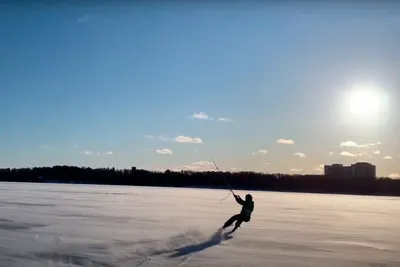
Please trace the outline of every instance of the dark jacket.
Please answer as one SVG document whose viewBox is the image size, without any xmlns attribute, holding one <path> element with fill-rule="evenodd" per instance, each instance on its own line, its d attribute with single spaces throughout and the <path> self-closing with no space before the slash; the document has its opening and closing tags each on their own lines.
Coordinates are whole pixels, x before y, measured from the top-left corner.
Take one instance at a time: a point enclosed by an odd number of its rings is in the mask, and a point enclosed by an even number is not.
<svg viewBox="0 0 400 267">
<path fill-rule="evenodd" d="M 243 200 L 240 196 L 235 196 L 236 202 L 241 205 L 242 205 L 242 209 L 240 214 L 246 217 L 250 218 L 252 213 L 254 209 L 254 202 L 252 200 L 248 201 Z"/>
</svg>

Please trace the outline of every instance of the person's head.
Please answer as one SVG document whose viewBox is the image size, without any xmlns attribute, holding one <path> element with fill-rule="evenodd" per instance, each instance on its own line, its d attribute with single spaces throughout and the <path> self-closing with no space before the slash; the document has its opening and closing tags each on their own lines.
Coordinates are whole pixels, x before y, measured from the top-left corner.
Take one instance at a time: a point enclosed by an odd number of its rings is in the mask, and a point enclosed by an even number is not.
<svg viewBox="0 0 400 267">
<path fill-rule="evenodd" d="M 252 195 L 248 194 L 245 196 L 246 201 L 251 201 L 252 199 Z"/>
</svg>

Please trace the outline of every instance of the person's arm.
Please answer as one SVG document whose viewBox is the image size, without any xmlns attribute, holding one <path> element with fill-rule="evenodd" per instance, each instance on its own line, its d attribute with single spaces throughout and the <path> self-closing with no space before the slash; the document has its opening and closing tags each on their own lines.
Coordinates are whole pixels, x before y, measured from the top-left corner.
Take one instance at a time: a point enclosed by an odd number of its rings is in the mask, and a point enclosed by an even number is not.
<svg viewBox="0 0 400 267">
<path fill-rule="evenodd" d="M 234 196 L 237 203 L 241 205 L 245 204 L 244 203 L 244 202 L 239 195 L 236 195 Z"/>
</svg>

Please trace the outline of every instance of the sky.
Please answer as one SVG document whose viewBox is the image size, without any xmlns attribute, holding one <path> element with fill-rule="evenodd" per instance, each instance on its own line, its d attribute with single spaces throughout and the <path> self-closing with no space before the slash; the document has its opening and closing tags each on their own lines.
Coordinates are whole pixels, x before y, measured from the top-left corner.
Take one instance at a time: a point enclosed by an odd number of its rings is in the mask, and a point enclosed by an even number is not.
<svg viewBox="0 0 400 267">
<path fill-rule="evenodd" d="M 209 161 L 214 160 L 221 170 L 314 174 L 322 173 L 323 164 L 366 162 L 376 165 L 378 176 L 400 177 L 400 107 L 400 75 L 400 5 L 395 1 L 340 3 L 295 2 L 255 1 L 188 2 L 94 1 L 44 4 L 38 1 L 12 1 L 0 3 L 0 168 L 64 165 L 125 168 L 135 167 L 154 170 L 177 169 L 200 170 L 215 169 Z"/>
</svg>

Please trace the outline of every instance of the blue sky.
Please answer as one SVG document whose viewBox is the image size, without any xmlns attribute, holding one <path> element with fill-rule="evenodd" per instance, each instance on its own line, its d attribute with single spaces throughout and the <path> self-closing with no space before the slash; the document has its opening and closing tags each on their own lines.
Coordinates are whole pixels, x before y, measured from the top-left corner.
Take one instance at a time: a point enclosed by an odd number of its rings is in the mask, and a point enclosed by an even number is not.
<svg viewBox="0 0 400 267">
<path fill-rule="evenodd" d="M 164 169 L 207 169 L 212 156 L 222 169 L 274 172 L 320 173 L 319 165 L 337 162 L 347 164 L 366 160 L 377 165 L 378 175 L 399 174 L 400 134 L 399 106 L 394 104 L 399 101 L 400 37 L 399 7 L 390 2 L 378 6 L 362 5 L 282 5 L 272 2 L 237 3 L 221 2 L 217 5 L 175 1 L 169 4 L 132 2 L 73 4 L 41 4 L 15 3 L 3 4 L 0 12 L 0 167 L 70 165 L 100 167 Z M 362 114 L 352 114 L 346 103 L 346 93 L 355 89 L 372 90 L 380 100 L 378 109 L 366 111 Z M 278 139 L 293 140 L 288 144 L 279 144 Z"/>
</svg>

